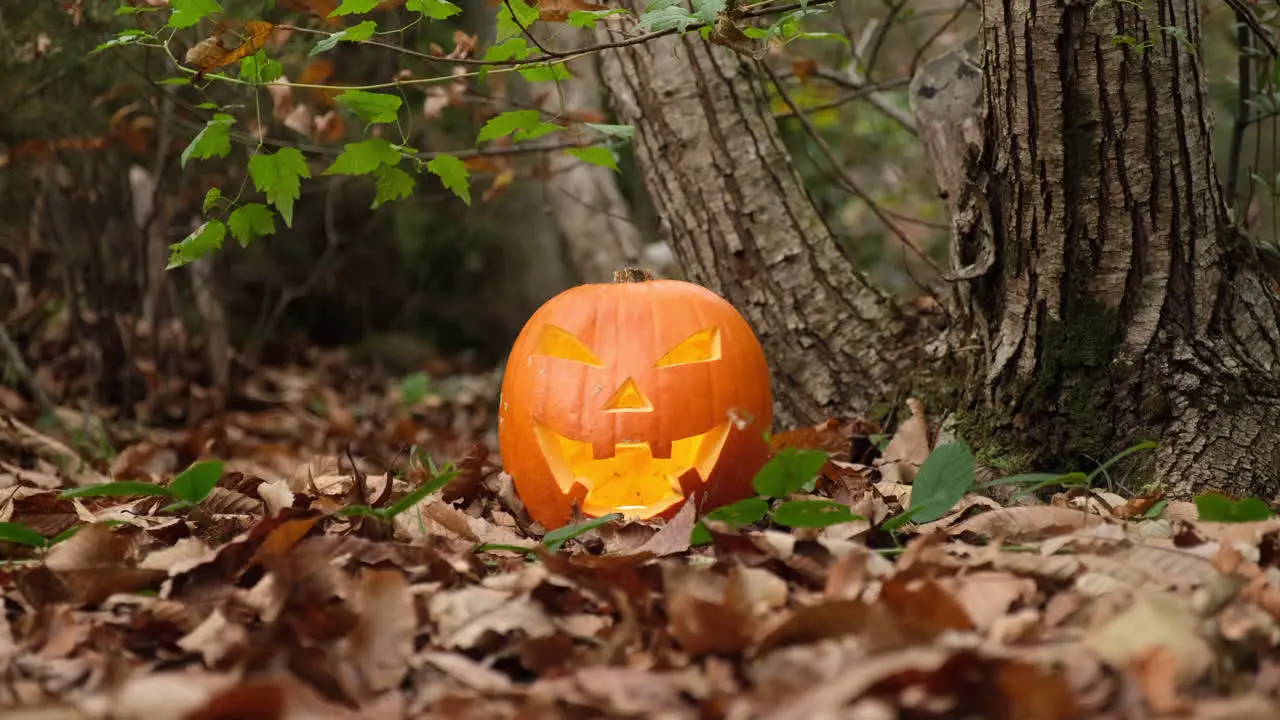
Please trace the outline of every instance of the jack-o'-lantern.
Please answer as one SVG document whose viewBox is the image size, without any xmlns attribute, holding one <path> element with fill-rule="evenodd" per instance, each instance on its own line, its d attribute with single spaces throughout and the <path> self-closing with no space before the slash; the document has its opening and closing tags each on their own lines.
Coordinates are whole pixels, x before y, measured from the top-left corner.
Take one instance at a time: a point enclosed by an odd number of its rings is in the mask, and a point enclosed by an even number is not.
<svg viewBox="0 0 1280 720">
<path fill-rule="evenodd" d="M 691 497 L 703 511 L 749 496 L 752 478 L 769 454 L 764 434 L 772 424 L 772 393 L 764 351 L 746 320 L 726 301 L 706 288 L 688 282 L 655 278 L 644 270 L 615 272 L 614 282 L 576 286 L 552 298 L 535 312 L 516 339 L 503 378 L 499 416 L 499 444 L 503 462 L 531 516 L 549 530 L 567 523 L 575 503 L 588 518 L 617 512 L 632 520 L 671 516 Z"/>
</svg>

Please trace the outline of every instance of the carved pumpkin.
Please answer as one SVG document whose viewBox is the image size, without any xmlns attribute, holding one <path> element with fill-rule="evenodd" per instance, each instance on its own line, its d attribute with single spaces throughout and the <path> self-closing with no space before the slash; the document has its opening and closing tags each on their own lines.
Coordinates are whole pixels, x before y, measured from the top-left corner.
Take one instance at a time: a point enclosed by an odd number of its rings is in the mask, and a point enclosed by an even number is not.
<svg viewBox="0 0 1280 720">
<path fill-rule="evenodd" d="M 567 523 L 575 502 L 586 517 L 619 512 L 632 519 L 672 516 L 691 496 L 702 510 L 748 497 L 753 476 L 768 456 L 763 434 L 772 424 L 772 394 L 764 352 L 747 322 L 728 302 L 706 288 L 684 281 L 656 280 L 645 271 L 628 270 L 615 273 L 614 284 L 590 284 L 572 288 L 553 298 L 535 312 L 516 339 L 504 374 L 499 411 L 499 443 L 503 462 L 531 516 L 549 530 Z"/>
</svg>

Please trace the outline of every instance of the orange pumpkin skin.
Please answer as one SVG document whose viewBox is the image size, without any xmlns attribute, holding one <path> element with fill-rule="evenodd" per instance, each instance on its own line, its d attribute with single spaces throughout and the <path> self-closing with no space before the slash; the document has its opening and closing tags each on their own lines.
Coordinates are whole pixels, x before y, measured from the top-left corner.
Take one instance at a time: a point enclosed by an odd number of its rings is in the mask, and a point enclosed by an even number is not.
<svg viewBox="0 0 1280 720">
<path fill-rule="evenodd" d="M 531 516 L 549 530 L 568 522 L 574 501 L 588 517 L 620 512 L 630 518 L 671 517 L 691 497 L 702 511 L 751 496 L 753 475 L 769 457 L 763 433 L 771 428 L 773 399 L 765 354 L 747 322 L 728 302 L 706 288 L 684 281 L 641 279 L 619 273 L 615 283 L 579 285 L 552 298 L 534 313 L 515 341 L 504 373 L 499 410 L 499 443 L 502 460 Z"/>
</svg>

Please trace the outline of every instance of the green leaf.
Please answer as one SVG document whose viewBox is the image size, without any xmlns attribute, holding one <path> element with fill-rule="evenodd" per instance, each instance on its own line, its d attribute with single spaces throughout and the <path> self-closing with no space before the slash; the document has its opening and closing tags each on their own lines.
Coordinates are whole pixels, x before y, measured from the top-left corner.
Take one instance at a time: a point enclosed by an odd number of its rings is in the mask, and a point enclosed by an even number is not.
<svg viewBox="0 0 1280 720">
<path fill-rule="evenodd" d="M 49 540 L 49 545 L 56 545 L 72 537 L 85 526 L 83 525 L 74 525 L 59 533 Z"/>
<path fill-rule="evenodd" d="M 186 28 L 196 24 L 202 19 L 213 13 L 219 13 L 223 11 L 217 0 L 171 0 L 170 5 L 172 12 L 166 25 L 176 29 Z"/>
<path fill-rule="evenodd" d="M 366 505 L 352 505 L 340 509 L 331 514 L 335 517 L 364 516 L 381 517 L 381 514 L 375 509 Z"/>
<path fill-rule="evenodd" d="M 50 543 L 44 536 L 32 529 L 20 524 L 11 522 L 0 522 L 0 541 L 20 544 L 35 547 L 42 547 Z"/>
<path fill-rule="evenodd" d="M 542 542 L 551 552 L 556 552 L 569 540 L 580 536 L 591 530 L 617 520 L 621 520 L 625 517 L 620 513 L 612 513 L 607 515 L 587 520 L 576 524 L 566 525 L 549 532 L 543 537 Z"/>
<path fill-rule="evenodd" d="M 572 77 L 565 64 L 559 61 L 547 61 L 547 62 L 521 66 L 518 71 L 525 80 L 532 83 L 564 80 Z"/>
<path fill-rule="evenodd" d="M 771 517 L 774 522 L 787 527 L 796 528 L 821 528 L 864 518 L 853 513 L 848 506 L 838 502 L 827 500 L 799 500 L 781 503 L 773 512 Z"/>
<path fill-rule="evenodd" d="M 390 165 L 382 165 L 375 172 L 377 179 L 375 196 L 371 208 L 375 209 L 386 203 L 394 200 L 408 197 L 413 194 L 416 183 L 414 177 L 397 167 Z"/>
<path fill-rule="evenodd" d="M 177 476 L 169 488 L 173 495 L 180 500 L 194 505 L 200 503 L 208 496 L 223 474 L 224 464 L 221 460 L 210 460 L 193 464 Z"/>
<path fill-rule="evenodd" d="M 411 11 L 415 11 L 436 20 L 443 20 L 462 12 L 462 8 L 447 0 L 408 0 L 405 7 Z"/>
<path fill-rule="evenodd" d="M 694 12 L 694 16 L 703 23 L 707 25 L 714 25 L 716 21 L 716 16 L 725 10 L 726 6 L 726 0 L 692 0 L 692 5 Z"/>
<path fill-rule="evenodd" d="M 411 508 L 427 497 L 442 489 L 460 473 L 455 470 L 450 470 L 439 474 L 390 506 L 386 512 L 386 516 L 393 517 Z"/>
<path fill-rule="evenodd" d="M 426 397 L 430 389 L 430 376 L 423 372 L 418 372 L 407 375 L 401 380 L 400 387 L 401 403 L 407 407 L 412 407 Z"/>
<path fill-rule="evenodd" d="M 1271 519 L 1275 514 L 1268 505 L 1256 498 L 1246 498 L 1238 501 L 1218 493 L 1208 493 L 1194 498 L 1199 520 L 1210 522 L 1247 522 Z"/>
<path fill-rule="evenodd" d="M 521 36 L 524 32 L 521 27 L 528 29 L 538 19 L 540 14 L 537 8 L 532 7 L 522 0 L 501 0 L 497 19 L 495 42 L 500 42 L 514 36 Z M 512 10 L 515 14 L 513 19 Z"/>
<path fill-rule="evenodd" d="M 401 96 L 384 93 L 377 93 L 358 90 L 349 90 L 336 97 L 337 101 L 367 123 L 392 123 L 396 121 L 398 111 L 402 104 Z"/>
<path fill-rule="evenodd" d="M 611 148 L 605 147 L 585 147 L 583 148 L 572 148 L 565 150 L 566 153 L 583 161 L 596 165 L 606 167 L 620 173 L 615 154 Z"/>
<path fill-rule="evenodd" d="M 705 514 L 704 519 L 724 523 L 736 528 L 742 527 L 756 523 L 765 517 L 769 509 L 769 504 L 767 500 L 761 497 L 751 497 L 715 509 Z"/>
<path fill-rule="evenodd" d="M 302 153 L 294 148 L 283 148 L 275 154 L 260 152 L 251 157 L 248 164 L 249 173 L 257 190 L 264 193 L 268 202 L 276 207 L 288 227 L 292 227 L 293 211 L 293 204 L 300 194 L 300 178 L 311 178 L 311 172 Z"/>
<path fill-rule="evenodd" d="M 1091 484 L 1100 475 L 1105 474 L 1108 469 L 1113 466 L 1121 460 L 1135 453 L 1147 450 L 1151 450 L 1158 447 L 1158 443 L 1151 441 L 1146 441 L 1134 445 L 1116 454 L 1090 473 L 1087 477 L 1086 484 Z"/>
<path fill-rule="evenodd" d="M 675 29 L 679 32 L 685 32 L 688 26 L 697 22 L 697 18 L 689 13 L 687 9 L 681 5 L 680 0 L 651 0 L 646 6 L 644 11 L 639 18 L 636 27 L 652 32 L 658 32 Z"/>
<path fill-rule="evenodd" d="M 371 20 L 367 20 L 338 32 L 333 33 L 316 43 L 307 54 L 312 57 L 323 52 L 333 49 L 340 41 L 357 42 L 369 39 L 374 33 L 376 29 L 376 23 Z"/>
<path fill-rule="evenodd" d="M 451 155 L 439 155 L 427 163 L 427 170 L 440 178 L 445 188 L 450 190 L 467 204 L 471 205 L 469 172 L 462 161 Z"/>
<path fill-rule="evenodd" d="M 887 519 L 881 524 L 880 529 L 884 532 L 894 532 L 903 526 L 915 516 L 928 508 L 924 506 L 920 506 L 907 510 L 897 515 Z"/>
<path fill-rule="evenodd" d="M 481 129 L 476 140 L 476 145 L 510 135 L 516 141 L 540 137 L 564 129 L 560 126 L 541 121 L 541 113 L 536 110 L 516 110 L 505 112 L 489 119 Z"/>
<path fill-rule="evenodd" d="M 266 206 L 260 203 L 247 203 L 235 209 L 229 217 L 227 222 L 230 232 L 238 241 L 242 247 L 246 247 L 256 238 L 274 234 L 276 230 L 274 223 L 275 214 Z"/>
<path fill-rule="evenodd" d="M 697 545 L 711 542 L 712 538 L 703 522 L 709 520 L 726 524 L 735 529 L 756 523 L 766 516 L 770 506 L 766 499 L 759 497 L 750 497 L 740 501 L 714 509 L 706 514 L 702 521 L 697 522 L 691 534 L 690 544 Z"/>
<path fill-rule="evenodd" d="M 120 46 L 137 43 L 143 40 L 154 38 L 153 36 L 142 30 L 133 28 L 122 31 L 112 38 L 100 44 L 90 51 L 89 55 L 93 55 L 107 49 Z"/>
<path fill-rule="evenodd" d="M 491 46 L 482 58 L 487 62 L 495 62 L 507 60 L 520 60 L 526 58 L 531 53 L 531 49 L 524 37 L 511 37 L 499 44 Z"/>
<path fill-rule="evenodd" d="M 104 497 L 118 497 L 149 496 L 170 497 L 174 496 L 169 489 L 159 485 L 138 481 L 118 481 L 86 486 L 63 491 L 59 494 L 59 498 Z"/>
<path fill-rule="evenodd" d="M 974 480 L 974 459 L 967 445 L 962 441 L 939 446 L 932 451 L 921 466 L 913 482 L 909 509 L 922 508 L 914 518 L 915 522 L 931 522 L 943 516 L 972 488 Z"/>
<path fill-rule="evenodd" d="M 216 186 L 214 186 L 207 191 L 202 206 L 202 211 L 205 215 L 212 209 L 214 208 L 222 196 L 220 188 Z"/>
<path fill-rule="evenodd" d="M 231 147 L 229 133 L 231 128 L 235 121 L 233 116 L 223 113 L 216 113 L 183 151 L 180 157 L 180 166 L 184 169 L 189 158 L 205 159 L 215 157 L 225 157 L 230 151 Z"/>
<path fill-rule="evenodd" d="M 776 453 L 755 476 L 753 480 L 753 487 L 758 494 L 769 497 L 784 497 L 799 490 L 810 482 L 814 480 L 827 460 L 828 454 L 820 450 L 793 448 L 784 448 Z"/>
<path fill-rule="evenodd" d="M 283 76 L 283 68 L 279 62 L 267 56 L 264 51 L 260 50 L 253 55 L 243 58 L 240 62 L 240 78 L 246 82 L 267 84 Z"/>
<path fill-rule="evenodd" d="M 614 9 L 589 11 L 578 10 L 570 12 L 568 19 L 569 26 L 587 29 L 591 28 L 601 19 L 612 15 L 625 14 L 629 11 L 622 8 L 612 8 Z"/>
<path fill-rule="evenodd" d="M 221 248 L 228 228 L 221 220 L 209 220 L 178 243 L 170 245 L 170 254 L 166 270 L 174 269 L 191 263 Z"/>
<path fill-rule="evenodd" d="M 602 124 L 592 123 L 583 123 L 583 125 L 594 130 L 606 136 L 620 139 L 624 141 L 630 141 L 634 136 L 636 128 L 632 125 Z"/>
<path fill-rule="evenodd" d="M 1145 519 L 1154 519 L 1159 518 L 1164 511 L 1168 504 L 1168 500 L 1162 499 L 1151 506 L 1142 516 Z"/>
<path fill-rule="evenodd" d="M 378 4 L 382 0 L 342 0 L 339 6 L 329 14 L 329 17 L 333 17 L 345 15 L 367 13 L 372 11 Z"/>
<path fill-rule="evenodd" d="M 361 175 L 370 174 L 383 165 L 396 165 L 403 155 L 387 140 L 377 137 L 355 143 L 349 143 L 344 146 L 344 150 L 322 174 L 327 175 Z"/>
</svg>

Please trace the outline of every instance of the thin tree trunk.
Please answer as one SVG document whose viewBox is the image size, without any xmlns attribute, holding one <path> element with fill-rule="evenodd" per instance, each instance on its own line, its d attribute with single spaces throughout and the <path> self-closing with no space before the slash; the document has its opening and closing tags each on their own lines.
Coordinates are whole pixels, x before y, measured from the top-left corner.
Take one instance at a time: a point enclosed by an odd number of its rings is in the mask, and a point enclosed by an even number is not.
<svg viewBox="0 0 1280 720">
<path fill-rule="evenodd" d="M 1152 0 L 1145 4 L 982 1 L 987 98 L 984 170 L 996 258 L 992 270 L 973 284 L 971 298 L 975 332 L 986 348 L 986 361 L 975 381 L 974 411 L 963 425 L 976 448 L 1001 452 L 1009 470 L 1052 464 L 1087 467 L 1138 441 L 1159 441 L 1152 478 L 1180 496 L 1208 488 L 1269 497 L 1280 487 L 1280 337 L 1278 296 L 1262 281 L 1257 254 L 1229 228 L 1213 161 L 1211 113 L 1200 58 L 1200 21 L 1195 0 Z"/>
<path fill-rule="evenodd" d="M 610 282 L 613 271 L 639 262 L 643 245 L 642 235 L 629 218 L 630 212 L 612 170 L 584 162 L 565 153 L 553 153 L 549 160 L 551 176 L 546 184 L 547 200 L 564 239 L 570 261 L 582 282 Z M 572 77 L 556 84 L 543 86 L 546 96 L 541 104 L 548 112 L 563 114 L 602 110 L 600 78 L 596 56 L 590 55 L 571 60 L 567 65 Z M 595 42 L 595 32 L 558 24 L 554 26 L 556 39 L 564 47 L 583 47 Z M 544 27 L 539 30 L 545 35 L 549 34 Z"/>
<path fill-rule="evenodd" d="M 691 33 L 602 54 L 602 68 L 621 122 L 636 125 L 636 156 L 667 237 L 687 277 L 722 294 L 746 316 L 765 346 L 773 370 L 778 421 L 783 427 L 866 411 L 909 378 L 916 361 L 915 323 L 888 297 L 852 268 L 810 200 L 783 146 L 760 82 L 741 58 Z M 643 3 L 626 0 L 621 4 L 638 15 Z"/>
</svg>

